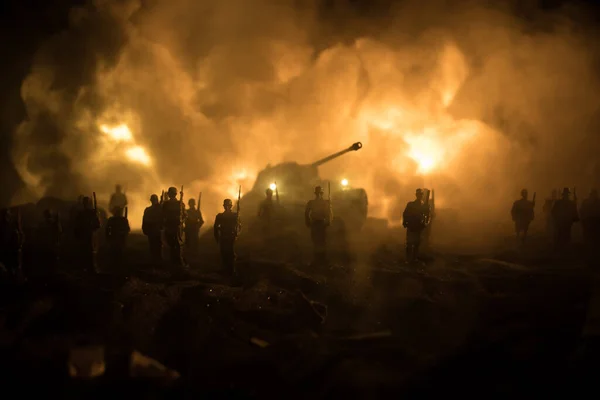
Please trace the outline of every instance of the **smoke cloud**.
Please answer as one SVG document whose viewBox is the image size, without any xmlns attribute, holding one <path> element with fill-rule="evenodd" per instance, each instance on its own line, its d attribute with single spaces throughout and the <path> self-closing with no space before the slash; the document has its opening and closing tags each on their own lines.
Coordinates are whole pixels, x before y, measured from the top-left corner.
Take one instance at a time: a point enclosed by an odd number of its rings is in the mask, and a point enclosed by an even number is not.
<svg viewBox="0 0 600 400">
<path fill-rule="evenodd" d="M 600 142 L 593 136 L 600 99 L 593 55 L 581 32 L 562 13 L 544 14 L 543 30 L 521 22 L 506 9 L 470 5 L 456 8 L 408 3 L 391 8 L 380 16 L 361 17 L 361 11 L 341 5 L 325 14 L 316 1 L 177 0 L 153 2 L 99 0 L 71 11 L 69 29 L 48 40 L 37 52 L 31 71 L 21 86 L 28 117 L 15 132 L 14 163 L 28 190 L 15 195 L 14 202 L 29 201 L 48 195 L 74 199 L 80 193 L 95 191 L 106 203 L 115 183 L 122 183 L 130 197 L 132 226 L 138 226 L 149 195 L 169 186 L 185 185 L 187 199 L 203 191 L 203 210 L 209 215 L 219 210 L 223 197 L 235 196 L 238 183 L 249 189 L 257 173 L 269 163 L 287 161 L 310 162 L 362 140 L 365 147 L 321 167 L 322 178 L 348 179 L 351 185 L 368 189 L 371 215 L 397 222 L 405 202 L 410 200 L 416 187 L 435 187 L 438 207 L 469 209 L 473 218 L 506 219 L 508 204 L 523 186 L 541 195 L 558 186 L 588 187 L 600 174 L 595 158 Z"/>
</svg>

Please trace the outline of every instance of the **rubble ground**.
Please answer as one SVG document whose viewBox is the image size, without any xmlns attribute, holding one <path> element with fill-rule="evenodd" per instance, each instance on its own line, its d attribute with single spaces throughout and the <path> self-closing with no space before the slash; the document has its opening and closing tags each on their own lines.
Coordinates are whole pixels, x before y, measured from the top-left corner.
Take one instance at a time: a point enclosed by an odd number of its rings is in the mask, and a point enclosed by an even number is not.
<svg viewBox="0 0 600 400">
<path fill-rule="evenodd" d="M 361 248 L 343 263 L 334 260 L 326 266 L 315 266 L 300 258 L 286 259 L 284 252 L 273 253 L 270 260 L 241 242 L 238 264 L 242 285 L 233 286 L 219 271 L 216 250 L 203 244 L 204 251 L 194 259 L 185 274 L 171 274 L 165 265 L 153 265 L 146 255 L 144 237 L 133 234 L 125 266 L 106 268 L 97 275 L 84 274 L 72 265 L 55 274 L 32 273 L 25 284 L 3 283 L 0 289 L 0 359 L 7 382 L 36 381 L 58 390 L 68 390 L 67 357 L 71 348 L 96 345 L 105 349 L 106 373 L 92 383 L 81 384 L 76 389 L 97 396 L 116 382 L 129 382 L 125 370 L 128 355 L 134 350 L 158 361 L 181 376 L 169 386 L 143 386 L 144 390 L 184 391 L 205 394 L 237 394 L 247 397 L 273 396 L 285 389 L 291 398 L 353 394 L 353 398 L 405 390 L 435 390 L 425 383 L 428 371 L 442 369 L 445 388 L 466 389 L 448 378 L 463 373 L 476 374 L 479 382 L 490 385 L 487 390 L 507 390 L 501 382 L 518 378 L 532 368 L 547 378 L 559 374 L 582 333 L 591 289 L 590 270 L 581 260 L 552 258 L 537 250 L 499 253 L 494 255 L 425 254 L 427 262 L 421 266 L 404 265 L 399 247 L 389 243 L 367 251 Z M 488 357 L 505 357 L 484 368 L 474 368 L 475 361 L 463 361 L 463 367 L 443 370 L 445 363 L 467 349 L 488 349 L 499 342 L 503 347 Z"/>
</svg>

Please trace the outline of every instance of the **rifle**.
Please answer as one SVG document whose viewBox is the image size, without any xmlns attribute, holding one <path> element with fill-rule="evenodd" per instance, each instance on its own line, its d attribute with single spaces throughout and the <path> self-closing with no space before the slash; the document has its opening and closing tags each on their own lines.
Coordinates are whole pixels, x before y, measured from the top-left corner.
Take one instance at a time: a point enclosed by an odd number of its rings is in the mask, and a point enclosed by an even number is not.
<svg viewBox="0 0 600 400">
<path fill-rule="evenodd" d="M 96 192 L 93 192 L 93 208 L 96 213 L 97 213 L 98 209 L 97 211 L 97 203 Z"/>
<path fill-rule="evenodd" d="M 183 200 L 184 195 L 183 190 L 184 186 L 182 184 L 180 191 L 180 200 L 179 198 L 180 204 L 180 222 L 179 226 L 180 236 L 184 235 L 183 234 L 183 226 L 184 222 L 185 208 Z"/>
<path fill-rule="evenodd" d="M 279 199 L 278 189 L 277 184 L 278 183 L 274 182 L 275 186 L 275 190 L 276 200 L 277 204 L 279 205 L 280 200 Z"/>
<path fill-rule="evenodd" d="M 162 190 L 161 196 L 159 204 L 162 205 L 164 200 L 165 192 L 166 191 Z"/>
<path fill-rule="evenodd" d="M 17 224 L 17 228 L 19 233 L 19 237 L 23 233 L 22 226 L 22 216 L 20 207 L 17 207 L 16 214 Z M 19 239 L 21 239 L 20 237 Z"/>
<path fill-rule="evenodd" d="M 239 234 L 240 220 L 240 210 L 241 190 L 241 184 L 239 187 L 238 193 L 238 197 L 236 215 L 236 235 Z"/>
<path fill-rule="evenodd" d="M 431 214 L 432 212 L 431 218 L 433 219 L 435 216 L 435 192 L 432 188 L 431 195 Z"/>
<path fill-rule="evenodd" d="M 128 208 L 126 205 L 124 215 L 125 219 L 129 218 L 128 217 Z"/>
<path fill-rule="evenodd" d="M 200 191 L 198 198 L 198 199 L 197 209 L 200 213 L 201 205 L 202 191 L 201 193 Z"/>
<path fill-rule="evenodd" d="M 430 220 L 430 211 L 429 204 L 431 191 L 427 189 L 426 198 L 424 203 L 426 207 L 425 218 L 425 223 L 428 224 Z"/>
</svg>

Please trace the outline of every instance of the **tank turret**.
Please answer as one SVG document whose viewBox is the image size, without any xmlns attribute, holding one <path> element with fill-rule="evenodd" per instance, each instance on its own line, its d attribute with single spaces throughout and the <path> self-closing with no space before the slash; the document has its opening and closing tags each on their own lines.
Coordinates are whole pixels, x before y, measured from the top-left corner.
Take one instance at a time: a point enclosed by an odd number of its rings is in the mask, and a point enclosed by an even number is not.
<svg viewBox="0 0 600 400">
<path fill-rule="evenodd" d="M 314 196 L 313 192 L 316 185 L 322 185 L 327 189 L 327 181 L 320 178 L 318 168 L 322 165 L 350 152 L 359 150 L 363 147 L 361 142 L 356 142 L 347 148 L 320 159 L 310 164 L 301 164 L 294 162 L 281 163 L 273 166 L 269 165 L 259 173 L 251 191 L 241 199 L 246 209 L 255 210 L 265 196 L 265 190 L 270 187 L 276 190 L 286 214 L 297 215 L 302 223 L 304 207 L 307 201 Z M 346 220 L 345 214 L 360 214 L 359 218 L 351 217 L 352 225 L 362 225 L 366 217 L 368 201 L 364 189 L 357 188 L 353 189 L 345 188 L 342 194 L 337 192 L 337 188 L 332 189 L 336 192 L 331 196 L 334 213 L 334 218 L 340 218 Z M 340 207 L 336 213 L 336 205 L 339 201 Z"/>
</svg>

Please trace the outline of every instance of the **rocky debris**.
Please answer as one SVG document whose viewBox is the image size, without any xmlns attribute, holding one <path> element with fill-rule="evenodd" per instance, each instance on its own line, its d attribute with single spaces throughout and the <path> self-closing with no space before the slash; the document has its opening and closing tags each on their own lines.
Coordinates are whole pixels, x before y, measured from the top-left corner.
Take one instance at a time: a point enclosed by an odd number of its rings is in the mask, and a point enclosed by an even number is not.
<svg viewBox="0 0 600 400">
<path fill-rule="evenodd" d="M 104 347 L 98 346 L 89 346 L 85 347 L 79 347 L 71 349 L 69 353 L 68 366 L 69 376 L 73 378 L 83 378 L 88 379 L 98 377 L 104 375 L 106 369 L 106 365 L 104 359 Z"/>
</svg>

